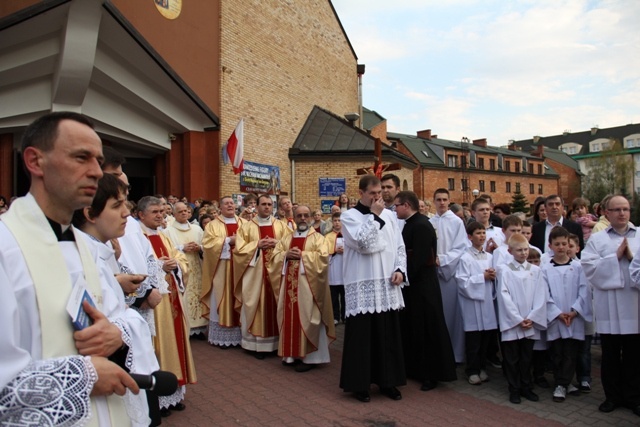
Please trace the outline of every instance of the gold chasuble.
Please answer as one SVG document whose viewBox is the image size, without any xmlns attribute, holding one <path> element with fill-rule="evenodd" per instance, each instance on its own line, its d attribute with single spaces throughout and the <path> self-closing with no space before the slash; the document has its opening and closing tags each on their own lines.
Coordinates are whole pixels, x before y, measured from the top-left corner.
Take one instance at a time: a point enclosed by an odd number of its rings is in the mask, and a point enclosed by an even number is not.
<svg viewBox="0 0 640 427">
<path fill-rule="evenodd" d="M 154 339 L 154 346 L 161 370 L 170 371 L 177 376 L 179 386 L 196 383 L 196 373 L 189 340 L 189 326 L 181 291 L 179 288 L 184 284 L 179 284 L 172 273 L 168 273 L 164 276 L 169 286 L 169 294 L 164 295 L 161 301 L 154 310 L 156 327 L 156 335 Z M 187 262 L 184 254 L 175 249 L 170 240 L 161 233 L 151 235 L 146 227 L 142 227 L 145 234 L 149 240 L 157 258 L 166 257 L 175 258 L 182 272 L 182 279 L 185 283 L 188 279 Z"/>
<path fill-rule="evenodd" d="M 202 314 L 203 310 L 202 304 L 200 300 L 202 281 L 202 261 L 199 252 L 183 252 L 188 263 L 189 269 L 188 281 L 185 284 L 185 290 L 184 299 L 186 303 L 188 320 L 192 334 L 204 331 L 208 323 Z M 162 232 L 170 238 L 175 247 L 192 242 L 201 244 L 203 234 L 203 230 L 197 225 L 174 221 Z"/>
<path fill-rule="evenodd" d="M 204 305 L 203 316 L 210 318 L 210 310 L 217 310 L 219 318 L 219 325 L 225 327 L 239 327 L 239 313 L 235 311 L 236 304 L 233 288 L 233 271 L 232 267 L 234 255 L 231 246 L 228 253 L 224 250 L 226 239 L 235 235 L 246 221 L 237 216 L 234 217 L 235 222 L 226 223 L 220 216 L 206 226 L 202 242 L 204 256 L 202 282 L 202 292 L 201 301 Z M 215 294 L 216 307 L 210 307 L 211 293 Z"/>
<path fill-rule="evenodd" d="M 267 351 L 276 350 L 278 333 L 277 318 L 277 305 L 274 291 L 268 275 L 267 266 L 274 249 L 258 249 L 258 240 L 269 237 L 279 240 L 292 232 L 284 221 L 277 220 L 272 217 L 265 219 L 257 217 L 242 227 L 236 238 L 236 247 L 234 255 L 234 277 L 236 297 L 244 314 L 246 324 L 243 327 L 243 347 L 252 350 Z M 270 339 L 269 344 L 265 343 L 260 349 L 261 339 Z M 246 342 L 253 337 L 258 344 Z"/>
<path fill-rule="evenodd" d="M 277 355 L 284 357 L 302 358 L 318 349 L 320 341 L 320 334 L 326 333 L 330 340 L 335 340 L 335 331 L 328 278 L 328 265 L 329 257 L 327 243 L 321 234 L 310 228 L 306 236 L 296 236 L 302 233 L 295 232 L 284 237 L 276 247 L 268 267 L 271 282 L 278 300 L 278 323 L 280 334 L 280 342 Z M 286 252 L 295 246 L 302 250 L 301 260 L 286 260 Z"/>
</svg>

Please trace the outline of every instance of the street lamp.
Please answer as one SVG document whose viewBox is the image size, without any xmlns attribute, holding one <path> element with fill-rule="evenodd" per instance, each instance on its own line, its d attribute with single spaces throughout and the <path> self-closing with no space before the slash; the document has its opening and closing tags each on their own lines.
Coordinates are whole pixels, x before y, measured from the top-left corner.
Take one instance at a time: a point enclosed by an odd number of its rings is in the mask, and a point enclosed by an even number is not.
<svg viewBox="0 0 640 427">
<path fill-rule="evenodd" d="M 473 191 L 472 189 L 472 194 L 474 198 L 474 201 L 479 195 L 480 191 L 478 189 L 474 189 Z"/>
</svg>

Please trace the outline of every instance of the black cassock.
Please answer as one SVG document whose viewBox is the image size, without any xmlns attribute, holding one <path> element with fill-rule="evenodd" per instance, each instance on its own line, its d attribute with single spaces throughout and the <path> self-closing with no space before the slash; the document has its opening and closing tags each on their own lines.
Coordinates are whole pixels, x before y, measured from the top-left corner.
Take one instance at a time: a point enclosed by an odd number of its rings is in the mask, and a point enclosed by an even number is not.
<svg viewBox="0 0 640 427">
<path fill-rule="evenodd" d="M 451 343 L 444 317 L 442 299 L 436 268 L 437 244 L 436 232 L 426 216 L 417 213 L 407 219 L 402 232 L 407 254 L 407 268 L 409 285 L 402 289 L 405 305 L 405 309 L 400 312 L 405 363 L 407 377 L 421 381 L 452 381 L 457 379 L 455 360 Z"/>
</svg>

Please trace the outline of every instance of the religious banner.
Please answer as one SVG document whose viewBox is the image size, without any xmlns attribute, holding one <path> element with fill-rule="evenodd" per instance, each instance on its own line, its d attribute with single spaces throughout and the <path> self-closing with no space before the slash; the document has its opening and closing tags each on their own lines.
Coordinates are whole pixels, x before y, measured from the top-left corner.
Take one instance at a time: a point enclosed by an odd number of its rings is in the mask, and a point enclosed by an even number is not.
<svg viewBox="0 0 640 427">
<path fill-rule="evenodd" d="M 240 191 L 247 193 L 268 194 L 274 194 L 276 195 L 280 193 L 280 174 L 279 167 L 275 166 L 244 161 L 244 169 L 240 174 Z"/>
</svg>

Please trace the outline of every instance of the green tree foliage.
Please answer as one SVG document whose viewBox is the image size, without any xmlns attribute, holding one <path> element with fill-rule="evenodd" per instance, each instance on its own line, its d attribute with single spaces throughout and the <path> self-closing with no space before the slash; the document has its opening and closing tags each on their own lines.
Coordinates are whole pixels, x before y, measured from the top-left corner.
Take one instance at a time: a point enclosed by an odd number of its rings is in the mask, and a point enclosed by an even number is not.
<svg viewBox="0 0 640 427">
<path fill-rule="evenodd" d="M 528 215 L 529 211 L 528 203 L 525 195 L 521 193 L 520 183 L 516 183 L 515 191 L 512 197 L 511 208 L 512 213 L 518 212 L 522 212 Z"/>
<path fill-rule="evenodd" d="M 587 168 L 586 175 L 583 179 L 583 196 L 590 200 L 592 204 L 600 201 L 608 194 L 623 194 L 631 200 L 634 190 L 632 186 L 634 171 L 634 163 L 631 155 L 626 154 L 619 140 L 611 139 L 608 147 L 602 150 L 598 156 L 586 160 Z"/>
</svg>

